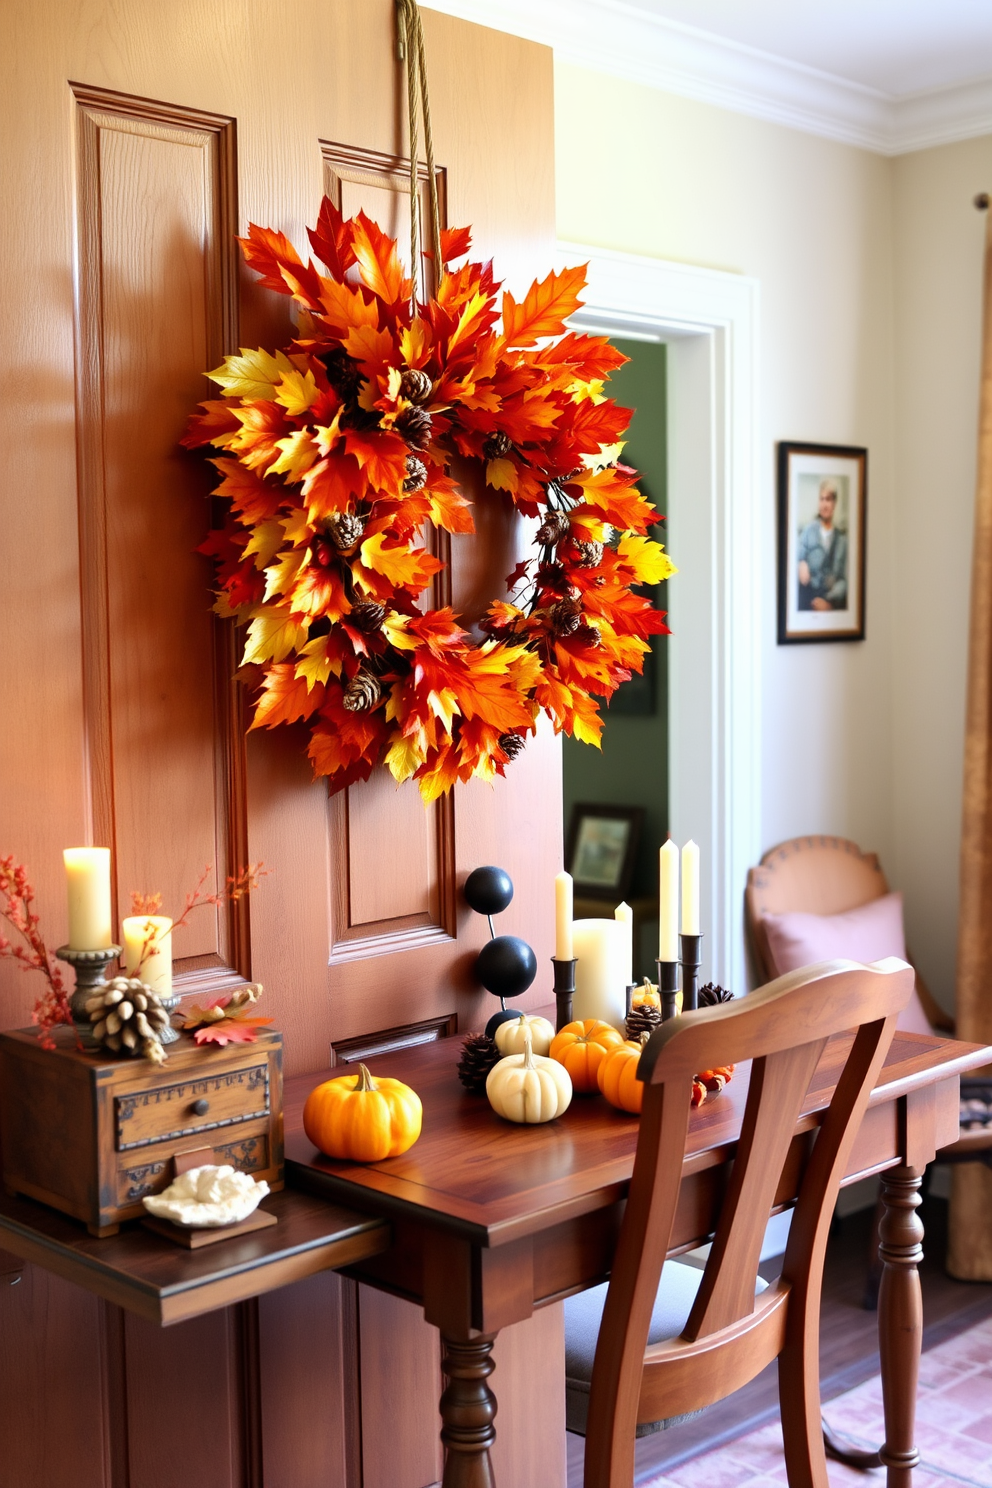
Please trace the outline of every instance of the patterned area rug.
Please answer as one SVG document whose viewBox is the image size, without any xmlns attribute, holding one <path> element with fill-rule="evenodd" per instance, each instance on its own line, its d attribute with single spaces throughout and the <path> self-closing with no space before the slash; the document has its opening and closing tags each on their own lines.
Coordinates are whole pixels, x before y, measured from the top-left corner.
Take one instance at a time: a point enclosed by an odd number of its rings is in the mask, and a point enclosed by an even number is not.
<svg viewBox="0 0 992 1488">
<path fill-rule="evenodd" d="M 987 1319 L 924 1354 L 921 1363 L 916 1436 L 922 1463 L 913 1476 L 915 1488 L 992 1488 L 992 1319 Z M 780 1488 L 787 1483 L 780 1426 L 777 1422 L 669 1470 L 665 1475 L 652 1479 L 641 1488 L 724 1488 Z M 832 1429 L 864 1449 L 876 1448 L 884 1436 L 880 1379 L 876 1377 L 827 1403 L 823 1414 Z M 862 1488 L 884 1488 L 885 1471 L 857 1472 L 833 1461 L 828 1464 L 831 1488 L 857 1484 Z"/>
</svg>

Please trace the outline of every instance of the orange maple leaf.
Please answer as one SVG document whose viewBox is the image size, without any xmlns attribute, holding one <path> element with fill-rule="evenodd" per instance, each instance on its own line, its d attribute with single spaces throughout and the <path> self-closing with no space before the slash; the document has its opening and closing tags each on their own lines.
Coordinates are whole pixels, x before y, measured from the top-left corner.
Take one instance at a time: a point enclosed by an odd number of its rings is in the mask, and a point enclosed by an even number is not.
<svg viewBox="0 0 992 1488">
<path fill-rule="evenodd" d="M 370 486 L 375 490 L 396 494 L 401 490 L 406 474 L 406 460 L 409 450 L 405 442 L 398 434 L 385 430 L 375 430 L 368 432 L 350 428 L 344 434 L 345 448 L 358 462 Z"/>
<path fill-rule="evenodd" d="M 404 279 L 403 269 L 399 259 L 395 240 L 390 238 L 372 221 L 360 211 L 352 223 L 353 237 L 353 250 L 363 281 L 378 297 L 391 306 L 409 294 L 409 281 Z"/>
<path fill-rule="evenodd" d="M 502 306 L 503 331 L 508 346 L 532 346 L 540 338 L 559 335 L 564 332 L 564 320 L 582 305 L 578 292 L 585 287 L 587 264 L 547 275 L 546 279 L 531 286 L 522 304 L 518 305 L 508 290 L 504 292 Z"/>
<path fill-rule="evenodd" d="M 307 230 L 313 251 L 336 279 L 342 280 L 356 259 L 352 247 L 352 223 L 345 221 L 335 204 L 325 195 L 322 200 L 316 228 Z"/>
<path fill-rule="evenodd" d="M 385 534 L 376 533 L 363 542 L 360 550 L 362 565 L 385 578 L 393 587 L 410 589 L 415 593 L 420 593 L 434 575 L 442 569 L 445 564 L 422 549 L 410 549 L 405 544 L 397 546 L 386 546 Z"/>
<path fill-rule="evenodd" d="M 320 708 L 324 698 L 324 687 L 318 682 L 309 690 L 306 680 L 295 677 L 295 663 L 284 662 L 272 665 L 267 669 L 262 692 L 256 707 L 250 729 L 274 727 L 282 723 L 290 723 L 310 716 Z"/>
<path fill-rule="evenodd" d="M 259 1027 L 271 1025 L 274 1020 L 268 1017 L 242 1017 L 236 1014 L 200 1027 L 193 1034 L 194 1041 L 199 1045 L 215 1043 L 222 1047 L 231 1042 L 252 1042 L 257 1041 Z"/>
</svg>

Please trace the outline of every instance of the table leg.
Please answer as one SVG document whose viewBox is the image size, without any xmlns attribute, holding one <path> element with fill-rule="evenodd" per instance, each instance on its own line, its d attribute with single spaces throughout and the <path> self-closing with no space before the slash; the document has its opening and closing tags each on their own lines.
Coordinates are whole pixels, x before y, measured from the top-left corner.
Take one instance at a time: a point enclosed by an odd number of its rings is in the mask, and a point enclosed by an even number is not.
<svg viewBox="0 0 992 1488">
<path fill-rule="evenodd" d="M 439 1402 L 442 1421 L 441 1439 L 445 1450 L 442 1488 L 495 1488 L 489 1450 L 495 1440 L 494 1419 L 498 1402 L 487 1381 L 495 1366 L 491 1356 L 495 1335 L 477 1335 L 469 1342 L 456 1340 L 442 1335 L 444 1350 L 442 1369 L 448 1382 Z"/>
<path fill-rule="evenodd" d="M 879 1254 L 883 1266 L 879 1291 L 878 1320 L 886 1440 L 878 1455 L 887 1470 L 887 1488 L 911 1488 L 913 1469 L 920 1460 L 914 1441 L 916 1399 L 922 1340 L 922 1296 L 918 1268 L 922 1255 L 923 1224 L 916 1214 L 922 1175 L 911 1167 L 902 1166 L 883 1172 Z"/>
</svg>

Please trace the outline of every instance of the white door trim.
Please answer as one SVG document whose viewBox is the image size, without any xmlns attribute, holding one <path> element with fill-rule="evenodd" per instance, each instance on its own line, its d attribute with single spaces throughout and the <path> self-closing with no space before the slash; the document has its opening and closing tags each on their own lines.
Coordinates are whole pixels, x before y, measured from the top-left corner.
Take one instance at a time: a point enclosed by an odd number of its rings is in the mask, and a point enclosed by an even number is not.
<svg viewBox="0 0 992 1488">
<path fill-rule="evenodd" d="M 760 649 L 759 604 L 762 584 L 756 466 L 759 443 L 757 388 L 759 283 L 733 274 L 562 242 L 557 246 L 560 264 L 588 261 L 588 288 L 583 309 L 572 319 L 577 328 L 669 344 L 668 404 L 670 517 L 667 544 L 681 573 L 669 584 L 672 636 L 669 644 L 670 792 L 672 835 L 680 844 L 692 836 L 702 848 L 703 975 L 742 993 L 747 987 L 743 934 L 743 895 L 747 869 L 759 860 L 761 842 Z"/>
</svg>

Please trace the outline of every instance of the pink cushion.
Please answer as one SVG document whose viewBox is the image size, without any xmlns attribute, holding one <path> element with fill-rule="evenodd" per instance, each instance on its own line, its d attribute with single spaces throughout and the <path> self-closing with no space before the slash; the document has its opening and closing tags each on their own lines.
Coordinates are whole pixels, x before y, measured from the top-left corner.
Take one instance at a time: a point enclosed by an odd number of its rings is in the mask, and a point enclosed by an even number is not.
<svg viewBox="0 0 992 1488">
<path fill-rule="evenodd" d="M 765 915 L 763 921 L 773 964 L 778 975 L 821 961 L 842 958 L 869 963 L 891 956 L 906 960 L 902 894 L 894 891 L 844 913 L 829 916 L 802 912 Z M 915 989 L 911 1001 L 898 1019 L 898 1028 L 908 1031 L 930 1034 L 932 1030 Z"/>
</svg>

